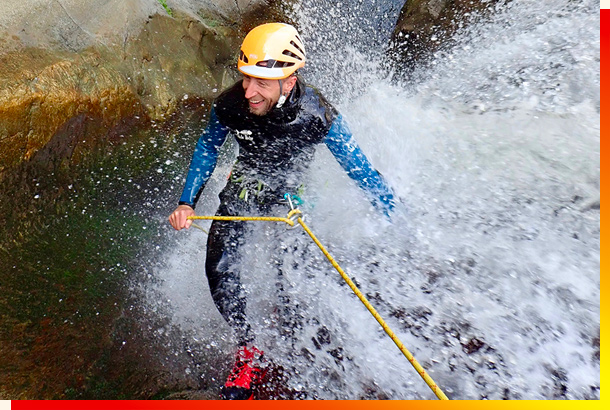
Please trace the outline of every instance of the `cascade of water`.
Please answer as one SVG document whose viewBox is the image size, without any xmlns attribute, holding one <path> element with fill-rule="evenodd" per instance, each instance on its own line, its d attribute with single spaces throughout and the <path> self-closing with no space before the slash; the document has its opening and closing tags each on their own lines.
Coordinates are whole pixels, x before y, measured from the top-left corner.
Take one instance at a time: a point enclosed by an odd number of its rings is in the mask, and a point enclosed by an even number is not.
<svg viewBox="0 0 610 410">
<path fill-rule="evenodd" d="M 367 0 L 328 4 L 318 0 L 304 0 L 295 13 L 305 37 L 312 65 L 304 71 L 308 81 L 319 86 L 346 117 L 361 147 L 403 200 L 407 213 L 390 223 L 374 210 L 325 149 L 320 149 L 307 179 L 310 205 L 307 211 L 311 227 L 418 359 L 450 397 L 458 399 L 502 399 L 599 398 L 600 248 L 599 219 L 599 16 L 597 1 L 516 1 L 499 5 L 495 16 L 458 34 L 455 47 L 438 54 L 431 68 L 414 76 L 408 87 L 395 84 L 381 70 L 384 42 L 389 36 L 385 15 L 396 14 L 396 2 Z M 300 234 L 277 227 L 257 228 L 244 252 L 248 275 L 244 280 L 250 295 L 250 313 L 270 356 L 289 371 L 291 388 L 307 391 L 310 397 L 347 399 L 388 397 L 395 399 L 433 398 L 431 392 L 311 243 Z M 165 280 L 157 291 L 171 301 L 175 322 L 199 339 L 231 346 L 228 330 L 220 321 L 203 284 L 203 254 L 196 253 L 195 261 L 177 255 L 174 266 L 158 273 Z M 283 294 L 293 308 L 287 313 L 298 326 L 288 335 L 275 325 L 283 313 L 277 302 L 275 269 L 269 269 L 269 259 L 282 268 Z M 213 212 L 215 199 L 201 204 L 198 214 Z M 372 7 L 380 18 L 370 20 Z M 202 243 L 196 232 L 191 241 Z"/>
</svg>

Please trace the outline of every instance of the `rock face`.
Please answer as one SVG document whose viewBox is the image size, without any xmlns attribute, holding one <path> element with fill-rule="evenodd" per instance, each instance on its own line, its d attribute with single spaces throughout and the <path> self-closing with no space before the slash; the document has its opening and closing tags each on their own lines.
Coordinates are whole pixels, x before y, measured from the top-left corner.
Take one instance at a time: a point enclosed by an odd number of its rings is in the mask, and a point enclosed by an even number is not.
<svg viewBox="0 0 610 410">
<path fill-rule="evenodd" d="M 167 225 L 145 222 L 159 219 L 157 212 L 163 213 L 177 201 L 173 177 L 182 174 L 203 126 L 211 99 L 235 79 L 236 54 L 245 30 L 259 22 L 281 19 L 281 10 L 274 1 L 226 0 L 166 0 L 167 10 L 156 0 L 1 0 L 0 5 L 0 284 L 0 399 L 161 398 L 178 391 L 176 398 L 217 398 L 220 380 L 226 376 L 229 359 L 216 349 L 197 353 L 206 366 L 194 361 L 182 335 L 174 329 L 166 314 L 152 314 L 129 283 L 143 279 L 136 261 L 148 264 L 166 244 Z"/>
<path fill-rule="evenodd" d="M 0 5 L 0 32 L 5 32 L 10 40 L 4 40 L 5 43 L 12 43 L 13 47 L 21 45 L 74 51 L 78 51 L 91 45 L 121 43 L 136 35 L 141 30 L 143 23 L 155 14 L 185 14 L 203 21 L 231 23 L 250 19 L 253 14 L 268 15 L 268 9 L 261 12 L 261 8 L 269 6 L 274 7 L 274 1 L 256 0 L 166 0 L 167 10 L 163 6 L 161 0 L 4 0 Z M 0 50 L 7 49 L 7 44 L 2 44 Z"/>
<path fill-rule="evenodd" d="M 150 121 L 163 121 L 182 104 L 193 99 L 210 100 L 234 79 L 233 63 L 243 30 L 251 20 L 269 18 L 273 9 L 264 1 L 232 1 L 176 0 L 166 2 L 166 10 L 159 1 L 131 0 L 22 0 L 0 2 L 0 175 L 24 161 L 39 160 L 76 160 L 100 139 L 119 136 L 126 124 L 143 124 Z"/>
<path fill-rule="evenodd" d="M 500 0 L 407 0 L 401 11 L 394 31 L 391 40 L 390 52 L 400 63 L 406 69 L 410 69 L 419 63 L 423 63 L 435 51 L 447 43 L 455 32 L 466 25 L 476 15 L 482 15 Z"/>
</svg>

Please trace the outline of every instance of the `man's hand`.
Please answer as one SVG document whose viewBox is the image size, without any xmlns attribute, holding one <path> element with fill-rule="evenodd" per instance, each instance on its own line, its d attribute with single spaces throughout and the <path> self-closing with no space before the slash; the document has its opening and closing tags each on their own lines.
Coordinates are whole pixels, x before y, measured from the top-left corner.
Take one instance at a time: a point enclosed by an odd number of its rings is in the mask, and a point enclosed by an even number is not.
<svg viewBox="0 0 610 410">
<path fill-rule="evenodd" d="M 169 217 L 169 221 L 173 228 L 177 230 L 180 230 L 184 228 L 188 229 L 191 225 L 192 221 L 186 218 L 191 216 L 195 216 L 195 212 L 191 206 L 185 205 L 179 205 L 173 213 Z"/>
</svg>

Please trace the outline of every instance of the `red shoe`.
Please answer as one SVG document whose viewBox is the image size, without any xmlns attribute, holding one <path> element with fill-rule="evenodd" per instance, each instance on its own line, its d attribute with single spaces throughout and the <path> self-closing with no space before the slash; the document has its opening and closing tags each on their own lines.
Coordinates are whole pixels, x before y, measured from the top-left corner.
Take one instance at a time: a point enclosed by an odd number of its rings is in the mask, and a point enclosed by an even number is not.
<svg viewBox="0 0 610 410">
<path fill-rule="evenodd" d="M 267 370 L 261 367 L 263 363 L 263 352 L 253 347 L 248 348 L 244 346 L 239 348 L 234 366 L 225 384 L 221 389 L 221 398 L 227 400 L 248 400 L 253 399 L 254 391 L 255 386 L 259 383 L 264 376 Z"/>
</svg>

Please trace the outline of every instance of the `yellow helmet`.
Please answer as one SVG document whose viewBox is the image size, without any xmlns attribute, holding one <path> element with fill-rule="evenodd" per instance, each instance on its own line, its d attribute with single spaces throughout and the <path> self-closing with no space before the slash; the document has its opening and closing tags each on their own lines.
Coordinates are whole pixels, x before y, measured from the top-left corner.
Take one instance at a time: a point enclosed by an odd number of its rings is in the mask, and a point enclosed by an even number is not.
<svg viewBox="0 0 610 410">
<path fill-rule="evenodd" d="M 238 70 L 244 74 L 253 77 L 265 79 L 281 79 L 286 78 L 305 65 L 306 55 L 303 43 L 297 31 L 293 26 L 282 23 L 268 23 L 256 27 L 249 32 L 243 41 L 238 62 Z"/>
</svg>

